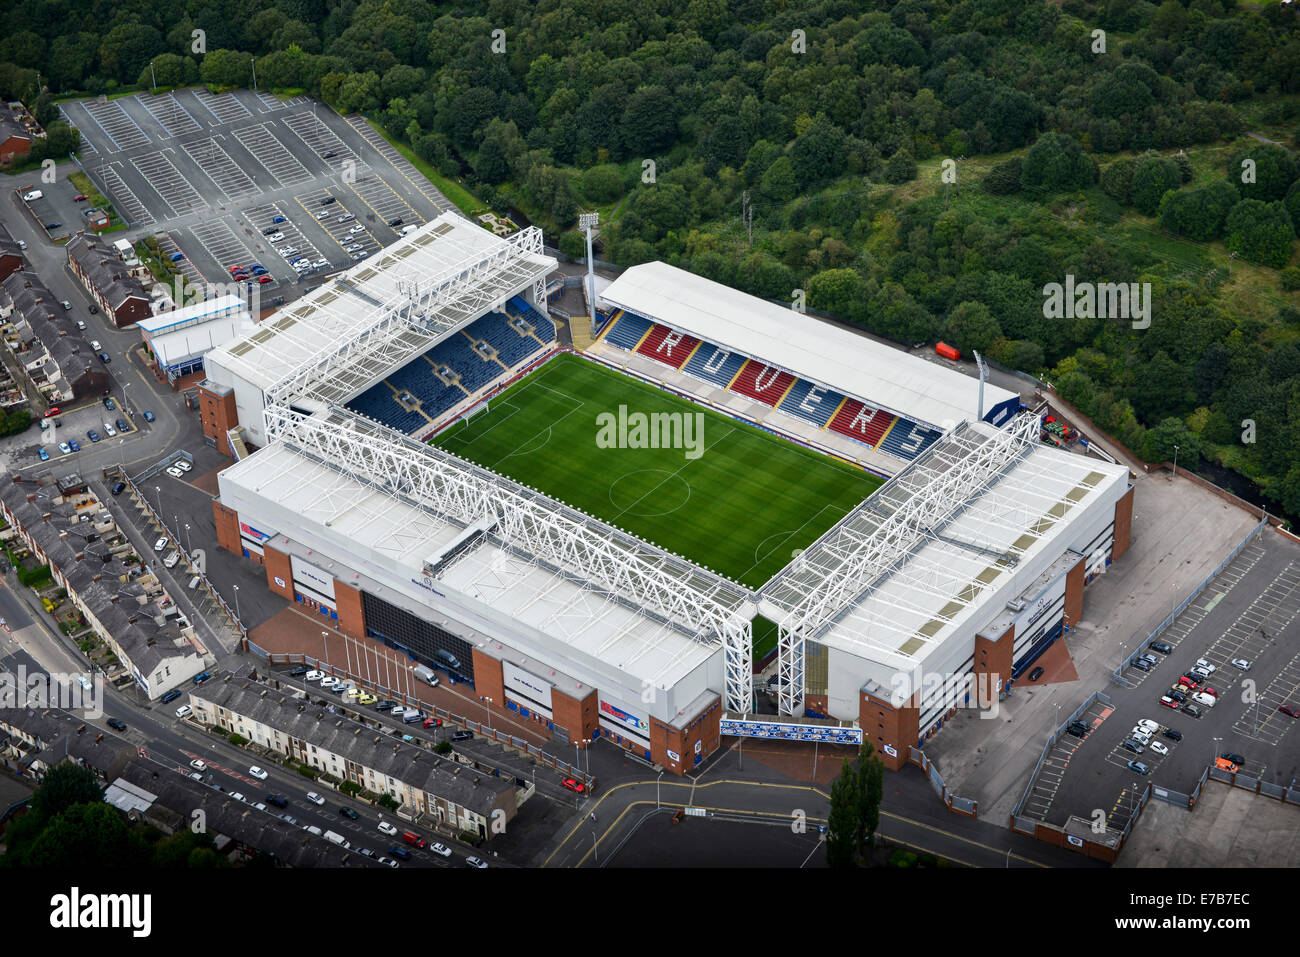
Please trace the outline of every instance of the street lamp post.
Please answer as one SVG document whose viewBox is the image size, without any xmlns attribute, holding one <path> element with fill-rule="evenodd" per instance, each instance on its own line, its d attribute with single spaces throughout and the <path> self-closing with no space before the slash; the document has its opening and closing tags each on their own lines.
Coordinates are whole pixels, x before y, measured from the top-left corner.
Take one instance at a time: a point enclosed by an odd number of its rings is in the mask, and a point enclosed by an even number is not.
<svg viewBox="0 0 1300 957">
<path fill-rule="evenodd" d="M 1173 469 L 1170 480 L 1176 477 L 1177 459 L 1178 455 L 1179 447 L 1178 445 L 1174 445 L 1175 453 L 1173 464 Z"/>
<path fill-rule="evenodd" d="M 329 666 L 328 643 L 328 632 L 322 630 L 321 632 L 326 665 Z"/>
<path fill-rule="evenodd" d="M 489 697 L 485 697 L 484 699 L 487 703 L 488 725 L 490 732 L 494 733 L 492 726 L 491 715 L 491 710 L 493 702 L 493 698 Z"/>
<path fill-rule="evenodd" d="M 593 840 L 593 853 L 597 864 L 599 862 L 597 841 L 596 835 L 594 829 L 592 829 L 591 832 Z"/>
<path fill-rule="evenodd" d="M 1217 750 L 1218 744 L 1224 739 L 1217 737 L 1212 738 L 1214 745 L 1212 751 L 1212 755 L 1210 764 L 1213 765 L 1218 753 Z"/>
<path fill-rule="evenodd" d="M 155 485 L 154 489 L 157 495 L 158 505 L 158 509 L 157 514 L 161 523 L 161 491 L 159 486 Z"/>
<path fill-rule="evenodd" d="M 239 610 L 239 604 L 238 599 L 239 587 L 236 583 L 233 587 L 235 602 L 236 619 L 242 623 L 242 619 Z"/>
<path fill-rule="evenodd" d="M 656 808 L 660 808 L 660 781 L 664 772 L 662 770 L 656 778 Z"/>
<path fill-rule="evenodd" d="M 186 547 L 187 553 L 192 553 L 190 533 L 190 526 L 187 522 L 184 526 L 186 534 Z"/>
</svg>

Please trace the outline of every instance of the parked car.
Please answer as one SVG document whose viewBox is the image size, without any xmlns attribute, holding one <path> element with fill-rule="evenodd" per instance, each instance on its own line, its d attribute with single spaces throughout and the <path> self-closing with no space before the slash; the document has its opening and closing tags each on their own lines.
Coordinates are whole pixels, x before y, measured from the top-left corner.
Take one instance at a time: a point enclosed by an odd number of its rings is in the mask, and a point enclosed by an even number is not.
<svg viewBox="0 0 1300 957">
<path fill-rule="evenodd" d="M 344 223 L 355 219 L 355 215 L 350 213 L 345 213 L 337 218 L 337 223 Z"/>
<path fill-rule="evenodd" d="M 318 681 L 325 677 L 325 673 L 323 671 L 315 670 L 310 670 L 303 676 L 305 681 L 312 682 Z"/>
<path fill-rule="evenodd" d="M 1202 679 L 1198 676 L 1190 674 L 1185 674 L 1178 679 L 1179 683 L 1188 687 L 1194 690 L 1200 687 Z"/>
<path fill-rule="evenodd" d="M 1044 673 L 1044 668 L 1040 666 L 1033 669 L 1029 674 L 1028 679 L 1030 682 L 1037 681 Z"/>
<path fill-rule="evenodd" d="M 403 220 L 399 217 L 393 218 L 387 221 L 387 225 L 394 228 L 402 225 Z"/>
<path fill-rule="evenodd" d="M 1151 732 L 1157 731 L 1160 727 L 1159 723 L 1151 719 L 1142 719 L 1137 722 L 1139 726 Z"/>
<path fill-rule="evenodd" d="M 350 234 L 355 234 L 364 231 L 365 226 L 358 224 L 350 228 L 349 231 Z"/>
<path fill-rule="evenodd" d="M 72 452 L 76 452 L 80 450 L 80 446 L 77 440 L 70 438 L 67 443 L 70 448 Z"/>
<path fill-rule="evenodd" d="M 1207 660 L 1203 658 L 1198 658 L 1196 662 L 1196 667 L 1201 669 L 1212 675 L 1217 670 L 1215 665 L 1212 664 Z"/>
<path fill-rule="evenodd" d="M 263 230 L 264 235 L 271 236 L 279 233 L 279 229 L 275 226 L 271 226 Z"/>
<path fill-rule="evenodd" d="M 1179 707 L 1180 703 L 1168 695 L 1164 695 L 1159 699 L 1159 703 L 1169 708 L 1176 709 Z"/>
<path fill-rule="evenodd" d="M 273 217 L 272 222 L 274 224 L 278 224 L 286 222 L 286 218 L 282 215 L 277 215 Z"/>
<path fill-rule="evenodd" d="M 402 833 L 403 840 L 409 845 L 414 846 L 421 849 L 427 846 L 427 840 L 414 832 L 406 831 Z"/>
<path fill-rule="evenodd" d="M 48 461 L 50 458 L 48 451 L 42 447 L 38 447 L 37 453 L 40 461 Z"/>
<path fill-rule="evenodd" d="M 1239 754 L 1231 752 L 1223 752 L 1220 756 L 1239 766 L 1246 765 L 1246 758 Z"/>
<path fill-rule="evenodd" d="M 120 719 L 111 716 L 107 721 L 108 726 L 119 731 L 127 731 L 127 725 Z"/>
<path fill-rule="evenodd" d="M 1134 753 L 1140 754 L 1144 752 L 1145 746 L 1139 741 L 1131 737 L 1124 739 L 1121 743 L 1121 747 Z"/>
<path fill-rule="evenodd" d="M 282 809 L 289 807 L 289 800 L 283 796 L 274 794 L 268 794 L 265 800 L 270 804 Z"/>
<path fill-rule="evenodd" d="M 465 860 L 465 864 L 470 867 L 478 869 L 485 869 L 489 866 L 486 862 L 475 856 L 468 856 Z"/>
<path fill-rule="evenodd" d="M 310 669 L 305 664 L 299 664 L 289 671 L 289 676 L 294 677 L 299 677 L 308 674 Z"/>
<path fill-rule="evenodd" d="M 332 204 L 336 202 L 336 197 L 328 196 L 321 200 L 321 205 L 328 205 Z"/>
<path fill-rule="evenodd" d="M 1182 707 L 1181 710 L 1190 716 L 1196 718 L 1200 718 L 1203 714 L 1200 708 L 1195 704 L 1189 702 Z"/>
<path fill-rule="evenodd" d="M 196 770 L 201 772 L 206 770 L 206 763 L 199 759 L 195 759 L 190 762 L 190 766 Z"/>
<path fill-rule="evenodd" d="M 1242 671 L 1250 670 L 1251 664 L 1250 660 L 1242 658 L 1236 658 L 1231 661 L 1232 666 Z"/>
<path fill-rule="evenodd" d="M 187 718 L 192 712 L 190 705 L 184 705 L 176 709 L 175 713 L 178 718 Z"/>
<path fill-rule="evenodd" d="M 327 689 L 335 688 L 340 683 L 340 679 L 333 676 L 326 676 L 320 679 L 320 684 L 322 688 Z"/>
<path fill-rule="evenodd" d="M 1132 663 L 1133 666 L 1145 672 L 1150 671 L 1153 666 L 1152 663 L 1144 658 L 1136 658 Z"/>
<path fill-rule="evenodd" d="M 268 237 L 268 241 L 273 244 L 283 241 L 285 238 L 284 234 L 280 232 L 276 232 Z"/>
<path fill-rule="evenodd" d="M 78 329 L 83 331 L 86 330 L 87 326 L 84 320 L 77 320 L 76 325 Z"/>
<path fill-rule="evenodd" d="M 442 857 L 447 858 L 451 857 L 452 853 L 450 848 L 440 843 L 433 843 L 428 846 L 430 851 Z"/>
<path fill-rule="evenodd" d="M 146 421 L 151 423 L 155 421 L 155 417 L 153 413 L 148 410 L 143 411 L 143 416 Z"/>
<path fill-rule="evenodd" d="M 268 777 L 268 772 L 258 766 L 252 766 L 247 770 L 250 776 L 259 780 L 266 780 Z"/>
<path fill-rule="evenodd" d="M 1278 710 L 1283 713 L 1294 718 L 1300 717 L 1300 710 L 1289 704 L 1284 704 L 1279 706 Z"/>
<path fill-rule="evenodd" d="M 322 154 L 322 158 L 327 159 L 336 157 L 336 151 L 328 150 Z"/>
<path fill-rule="evenodd" d="M 184 471 L 174 465 L 166 468 L 166 473 L 171 476 L 178 479 L 184 477 Z"/>
<path fill-rule="evenodd" d="M 390 836 L 395 836 L 397 833 L 397 828 L 387 821 L 379 821 L 377 827 L 381 832 Z"/>
<path fill-rule="evenodd" d="M 1153 734 L 1148 730 L 1139 726 L 1135 726 L 1130 732 L 1130 736 L 1135 740 L 1144 745 L 1148 744 Z"/>
<path fill-rule="evenodd" d="M 585 784 L 571 777 L 566 777 L 561 782 L 563 787 L 576 793 L 585 793 L 586 789 Z"/>
<path fill-rule="evenodd" d="M 400 866 L 398 862 L 386 856 L 382 856 L 378 858 L 378 863 L 395 868 Z"/>
<path fill-rule="evenodd" d="M 398 707 L 397 703 L 390 700 L 385 700 L 375 705 L 375 711 L 385 712 L 390 711 Z"/>
<path fill-rule="evenodd" d="M 1160 741 L 1153 741 L 1148 746 L 1152 752 L 1161 755 L 1167 755 L 1169 751 L 1168 747 Z"/>
<path fill-rule="evenodd" d="M 99 352 L 98 357 L 102 362 L 106 364 L 110 364 L 112 360 L 110 356 L 107 352 Z"/>
<path fill-rule="evenodd" d="M 423 727 L 427 729 L 429 728 L 442 726 L 442 719 L 435 716 L 426 717 L 423 723 Z"/>
<path fill-rule="evenodd" d="M 233 800 L 241 802 L 246 802 L 247 800 L 245 796 L 240 792 L 231 792 L 229 796 Z"/>
<path fill-rule="evenodd" d="M 1236 773 L 1239 769 L 1238 765 L 1231 761 L 1223 757 L 1219 757 L 1215 759 L 1215 767 L 1221 770 L 1227 771 L 1231 773 Z"/>
<path fill-rule="evenodd" d="M 451 736 L 452 741 L 458 741 L 471 740 L 474 736 L 472 733 L 466 730 L 457 730 Z"/>
<path fill-rule="evenodd" d="M 347 807 L 339 807 L 339 814 L 352 820 L 355 820 L 359 819 L 359 814 L 354 809 Z"/>
<path fill-rule="evenodd" d="M 1159 663 L 1160 659 L 1154 655 L 1149 653 L 1144 653 L 1138 657 L 1143 660 L 1145 660 L 1153 666 Z"/>
<path fill-rule="evenodd" d="M 211 673 L 204 671 L 192 677 L 193 684 L 197 685 L 211 679 Z"/>
<path fill-rule="evenodd" d="M 1149 766 L 1142 762 L 1134 760 L 1130 760 L 1127 765 L 1129 769 L 1134 771 L 1139 774 L 1146 775 L 1150 773 L 1150 769 Z"/>
<path fill-rule="evenodd" d="M 314 215 L 317 220 L 323 220 L 327 218 L 332 214 L 327 210 L 323 210 Z"/>
<path fill-rule="evenodd" d="M 181 690 L 174 689 L 167 692 L 162 696 L 161 701 L 163 703 L 169 703 L 181 696 Z"/>
<path fill-rule="evenodd" d="M 70 445 L 65 442 L 61 442 L 58 447 L 61 453 L 65 455 L 71 454 L 72 450 Z"/>
<path fill-rule="evenodd" d="M 1182 737 L 1181 731 L 1173 728 L 1166 728 L 1162 733 L 1163 736 L 1171 740 L 1177 741 L 1181 741 Z"/>
<path fill-rule="evenodd" d="M 1206 708 L 1212 708 L 1216 703 L 1216 697 L 1200 692 L 1192 696 L 1192 700 Z"/>
<path fill-rule="evenodd" d="M 88 437 L 94 444 L 101 440 L 97 430 L 91 429 L 86 432 Z"/>
</svg>

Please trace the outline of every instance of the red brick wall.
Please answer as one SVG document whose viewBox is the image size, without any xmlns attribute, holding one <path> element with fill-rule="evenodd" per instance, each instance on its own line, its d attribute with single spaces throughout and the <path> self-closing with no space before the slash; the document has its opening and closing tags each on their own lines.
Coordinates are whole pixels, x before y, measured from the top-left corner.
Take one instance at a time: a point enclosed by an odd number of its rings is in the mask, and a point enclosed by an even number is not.
<svg viewBox="0 0 1300 957">
<path fill-rule="evenodd" d="M 492 708 L 505 712 L 505 703 L 502 662 L 484 654 L 477 648 L 473 648 L 473 653 L 475 690 L 478 696 L 483 698 L 492 697 Z"/>
<path fill-rule="evenodd" d="M 1072 627 L 1081 619 L 1085 578 L 1086 557 L 1081 557 L 1074 567 L 1067 573 L 1064 600 L 1064 620 L 1066 625 Z"/>
<path fill-rule="evenodd" d="M 268 546 L 264 546 L 264 556 L 268 587 L 274 592 L 291 602 L 295 600 L 293 591 L 291 565 L 289 557 Z M 277 584 L 275 580 L 278 576 L 284 583 L 283 587 Z"/>
<path fill-rule="evenodd" d="M 975 687 L 976 703 L 988 706 L 997 700 L 998 679 L 1004 683 L 1009 680 L 1012 672 L 1015 627 L 1013 623 L 995 642 L 977 634 L 975 641 L 973 672 L 976 676 Z M 980 680 L 979 675 L 990 675 L 988 679 Z M 983 700 L 986 696 L 989 700 Z"/>
<path fill-rule="evenodd" d="M 552 701 L 553 721 L 556 726 L 566 729 L 571 740 L 590 739 L 595 732 L 598 722 L 598 696 L 595 689 L 591 689 L 584 698 L 578 699 L 557 690 L 552 689 Z M 476 687 L 477 685 L 477 664 L 476 666 Z"/>
<path fill-rule="evenodd" d="M 203 433 L 215 440 L 217 449 L 227 456 L 233 457 L 227 438 L 227 431 L 239 424 L 233 391 L 223 396 L 218 396 L 201 387 L 198 390 L 199 408 Z"/>
<path fill-rule="evenodd" d="M 919 708 L 917 704 L 919 692 L 900 708 L 895 708 L 890 701 L 862 692 L 860 707 L 860 725 L 866 738 L 872 742 L 880 758 L 889 770 L 898 770 L 906 764 L 909 750 L 919 738 Z M 884 751 L 884 744 L 891 745 L 898 753 L 893 757 Z"/>
<path fill-rule="evenodd" d="M 1114 541 L 1112 551 L 1112 559 L 1118 559 L 1127 551 L 1130 545 L 1131 537 L 1134 491 L 1136 487 L 1130 486 L 1126 493 L 1115 505 Z"/>
<path fill-rule="evenodd" d="M 669 772 L 681 775 L 695 766 L 696 746 L 698 741 L 702 761 L 716 751 L 720 744 L 721 699 L 716 697 L 681 728 L 672 727 L 652 716 L 650 720 L 651 759 Z M 671 750 L 679 756 L 675 761 L 667 752 Z"/>
<path fill-rule="evenodd" d="M 239 528 L 239 521 L 237 512 L 214 500 L 213 510 L 219 546 L 238 555 L 242 555 L 242 546 Z"/>
<path fill-rule="evenodd" d="M 338 630 L 357 638 L 364 638 L 366 633 L 361 595 L 361 591 L 335 579 L 334 585 L 335 599 L 338 616 Z"/>
</svg>

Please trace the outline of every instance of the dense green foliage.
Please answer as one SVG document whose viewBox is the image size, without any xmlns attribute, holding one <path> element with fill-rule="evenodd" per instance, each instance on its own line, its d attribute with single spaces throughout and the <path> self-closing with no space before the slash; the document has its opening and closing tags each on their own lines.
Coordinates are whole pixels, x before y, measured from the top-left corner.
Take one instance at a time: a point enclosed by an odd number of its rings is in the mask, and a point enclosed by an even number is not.
<svg viewBox="0 0 1300 957">
<path fill-rule="evenodd" d="M 228 86 L 259 84 L 320 95 L 342 112 L 365 111 L 447 177 L 458 178 L 495 211 L 514 205 L 554 235 L 572 229 L 579 209 L 601 209 L 603 257 L 627 265 L 657 257 L 761 296 L 786 300 L 803 288 L 811 306 L 909 343 L 948 337 L 1050 381 L 1139 456 L 1157 458 L 1174 419 L 1204 454 L 1252 478 L 1286 510 L 1300 515 L 1300 371 L 1292 360 L 1300 330 L 1294 236 L 1300 212 L 1294 137 L 1300 106 L 1300 5 L 1226 0 L 828 0 L 797 6 L 766 0 L 650 0 L 632 5 L 549 0 L 459 5 L 403 0 L 182 0 L 178 3 L 19 0 L 0 45 L 0 92 L 23 96 L 49 121 L 52 95 L 197 82 Z M 1151 282 L 1154 301 L 1150 328 L 1097 319 L 1045 320 L 1041 287 L 1069 275 L 1083 282 Z M 204 30 L 207 55 L 194 54 L 194 30 Z M 1261 131 L 1284 146 L 1267 146 L 1245 134 Z M 552 235 L 572 255 L 577 240 Z M 753 213 L 753 243 L 740 216 Z"/>
</svg>

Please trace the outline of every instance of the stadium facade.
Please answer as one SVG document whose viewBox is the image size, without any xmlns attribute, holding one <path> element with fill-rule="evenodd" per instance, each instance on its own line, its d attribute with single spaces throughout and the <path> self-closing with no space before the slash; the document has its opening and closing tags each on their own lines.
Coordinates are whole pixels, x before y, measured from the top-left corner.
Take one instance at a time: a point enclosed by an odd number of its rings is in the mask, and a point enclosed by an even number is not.
<svg viewBox="0 0 1300 957">
<path fill-rule="evenodd" d="M 220 545 L 266 567 L 268 587 L 348 635 L 371 638 L 472 683 L 478 696 L 571 742 L 604 737 L 678 774 L 700 763 L 721 744 L 720 720 L 753 712 L 752 620 L 760 612 L 780 627 L 778 703 L 783 714 L 837 718 L 903 757 L 960 704 L 933 693 L 930 675 L 998 674 L 1004 685 L 1079 616 L 1085 581 L 1127 548 L 1133 496 L 1125 469 L 1038 445 L 1036 418 L 1018 415 L 1015 394 L 990 390 L 986 421 L 976 421 L 975 381 L 835 329 L 810 319 L 811 338 L 796 349 L 787 320 L 779 331 L 764 324 L 769 305 L 670 268 L 630 270 L 606 292 L 621 300 L 611 328 L 630 317 L 665 329 L 658 342 L 695 338 L 681 365 L 708 343 L 745 354 L 736 369 L 770 357 L 791 378 L 812 383 L 802 395 L 834 393 L 838 413 L 851 400 L 927 430 L 926 442 L 904 444 L 904 454 L 874 448 L 895 476 L 756 592 L 527 487 L 421 441 L 552 356 L 560 347 L 545 309 L 545 278 L 555 267 L 535 229 L 504 240 L 448 213 L 276 314 L 250 334 L 209 353 L 200 394 L 205 434 L 237 461 L 221 473 L 215 512 Z M 823 348 L 834 349 L 834 366 L 816 359 Z"/>
</svg>

